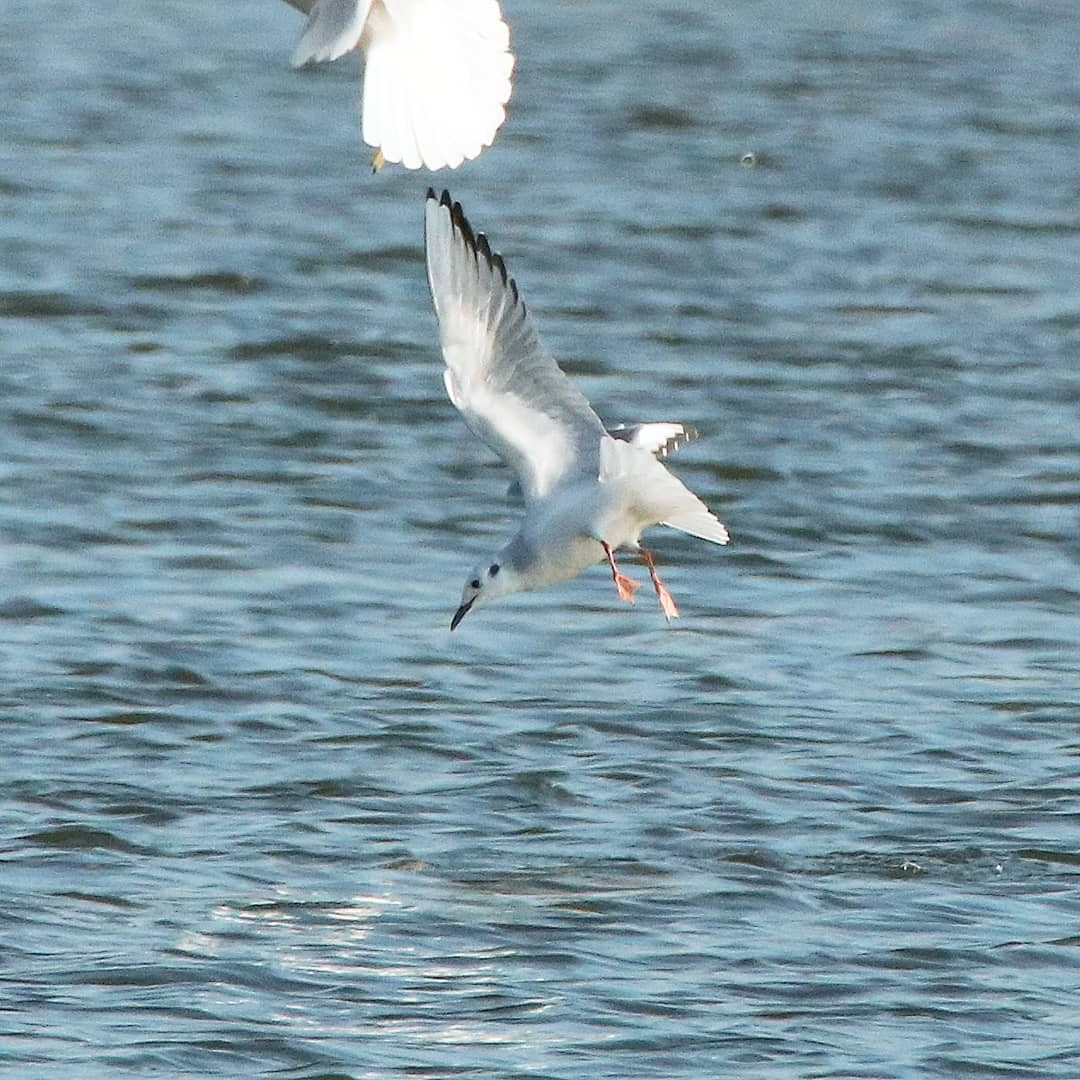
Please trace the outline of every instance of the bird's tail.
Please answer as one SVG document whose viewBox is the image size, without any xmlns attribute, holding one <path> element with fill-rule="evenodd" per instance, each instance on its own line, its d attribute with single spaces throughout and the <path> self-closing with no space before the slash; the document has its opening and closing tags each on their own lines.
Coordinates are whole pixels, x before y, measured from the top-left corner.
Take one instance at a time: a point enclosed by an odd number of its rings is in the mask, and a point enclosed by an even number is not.
<svg viewBox="0 0 1080 1080">
<path fill-rule="evenodd" d="M 661 524 L 717 544 L 727 544 L 730 538 L 726 528 L 696 496 L 687 491 L 697 506 L 689 505 L 668 516 Z"/>
<path fill-rule="evenodd" d="M 380 149 L 385 160 L 413 168 L 455 167 L 476 156 L 492 141 L 505 116 L 505 104 L 509 100 L 514 59 L 509 49 L 509 33 L 496 0 L 467 0 L 451 5 L 442 0 L 375 0 L 361 44 L 366 54 L 363 111 L 363 140 Z"/>
<path fill-rule="evenodd" d="M 644 519 L 650 523 L 660 523 L 713 543 L 725 544 L 730 540 L 727 530 L 705 504 L 644 447 L 611 438 L 602 440 L 600 476 L 604 482 L 623 482 Z"/>
</svg>

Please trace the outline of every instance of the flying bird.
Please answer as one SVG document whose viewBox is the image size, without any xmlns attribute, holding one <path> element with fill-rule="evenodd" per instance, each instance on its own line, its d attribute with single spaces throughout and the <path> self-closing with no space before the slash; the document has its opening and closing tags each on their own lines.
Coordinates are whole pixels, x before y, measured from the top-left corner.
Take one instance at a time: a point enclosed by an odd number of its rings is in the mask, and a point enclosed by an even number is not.
<svg viewBox="0 0 1080 1080">
<path fill-rule="evenodd" d="M 450 399 L 472 431 L 513 470 L 526 510 L 514 537 L 469 574 L 450 628 L 455 629 L 470 610 L 510 594 L 542 588 L 575 577 L 594 563 L 606 561 L 620 598 L 631 603 L 639 584 L 618 569 L 614 553 L 623 546 L 636 550 L 645 562 L 662 611 L 668 621 L 678 616 L 677 606 L 657 572 L 652 553 L 639 545 L 640 534 L 648 525 L 663 524 L 719 545 L 729 542 L 728 530 L 659 459 L 695 434 L 678 423 L 645 424 L 608 432 L 585 398 L 543 348 L 514 280 L 483 234 L 474 233 L 461 208 L 445 190 L 440 197 L 428 189 L 425 226 L 427 271 L 445 360 L 444 381 Z"/>
<path fill-rule="evenodd" d="M 361 137 L 375 149 L 374 168 L 390 161 L 412 169 L 454 168 L 479 155 L 492 141 L 506 114 L 514 63 L 509 34 L 498 0 L 286 0 L 309 16 L 292 61 L 297 68 L 311 61 L 331 61 L 356 48 L 365 54 Z"/>
</svg>

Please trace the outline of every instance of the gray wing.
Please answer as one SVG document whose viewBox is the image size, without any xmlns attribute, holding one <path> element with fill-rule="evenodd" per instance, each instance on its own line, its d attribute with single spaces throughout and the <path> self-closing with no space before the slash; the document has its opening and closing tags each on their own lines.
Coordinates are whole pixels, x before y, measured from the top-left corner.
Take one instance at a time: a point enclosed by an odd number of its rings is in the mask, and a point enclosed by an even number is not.
<svg viewBox="0 0 1080 1080">
<path fill-rule="evenodd" d="M 474 234 L 459 204 L 453 203 L 445 190 L 440 199 L 429 189 L 426 207 L 426 249 L 428 274 L 446 366 L 444 377 L 447 393 L 471 430 L 486 443 L 514 470 L 526 501 L 542 498 L 569 476 L 598 474 L 603 425 L 588 403 L 542 347 L 515 284 L 499 255 L 492 252 L 485 236 Z"/>
<path fill-rule="evenodd" d="M 293 57 L 294 66 L 299 67 L 310 61 L 327 61 L 336 59 L 357 47 L 373 0 L 316 0 L 312 3 L 301 0 L 287 0 L 294 6 L 309 11 L 308 19 Z"/>
<path fill-rule="evenodd" d="M 649 422 L 630 426 L 622 425 L 609 429 L 609 434 L 616 438 L 640 447 L 658 458 L 664 458 L 698 437 L 698 431 L 691 426 L 675 422 Z"/>
</svg>

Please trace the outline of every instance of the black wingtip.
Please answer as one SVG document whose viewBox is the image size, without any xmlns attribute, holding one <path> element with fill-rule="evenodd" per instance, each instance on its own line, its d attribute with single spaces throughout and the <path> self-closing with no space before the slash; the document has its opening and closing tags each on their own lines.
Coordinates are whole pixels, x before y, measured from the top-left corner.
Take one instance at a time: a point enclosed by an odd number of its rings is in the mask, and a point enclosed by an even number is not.
<svg viewBox="0 0 1080 1080">
<path fill-rule="evenodd" d="M 443 204 L 450 207 L 450 220 L 454 222 L 454 226 L 461 234 L 464 240 L 475 253 L 476 250 L 476 235 L 473 231 L 469 221 L 461 207 L 461 203 Z"/>
<path fill-rule="evenodd" d="M 475 234 L 468 220 L 460 203 L 453 200 L 448 190 L 444 189 L 440 199 L 440 206 L 449 210 L 452 226 L 460 232 L 466 244 L 474 253 L 486 246 L 487 242 L 483 234 Z M 490 249 L 488 249 L 488 256 L 490 260 Z"/>
<path fill-rule="evenodd" d="M 460 203 L 453 201 L 448 191 L 444 188 L 439 204 L 449 210 L 452 224 L 461 235 L 466 245 L 477 258 L 482 257 L 489 267 L 498 273 L 504 286 L 510 289 L 515 304 L 520 304 L 524 315 L 525 308 L 515 281 L 509 274 L 502 256 L 493 250 L 485 233 L 475 233 L 468 220 Z M 433 189 L 428 188 L 428 199 L 435 198 Z"/>
<path fill-rule="evenodd" d="M 509 286 L 514 295 L 515 303 L 517 298 L 517 293 L 516 286 L 510 278 L 503 259 L 500 254 L 494 253 L 491 258 L 491 264 L 499 274 L 504 287 Z"/>
</svg>

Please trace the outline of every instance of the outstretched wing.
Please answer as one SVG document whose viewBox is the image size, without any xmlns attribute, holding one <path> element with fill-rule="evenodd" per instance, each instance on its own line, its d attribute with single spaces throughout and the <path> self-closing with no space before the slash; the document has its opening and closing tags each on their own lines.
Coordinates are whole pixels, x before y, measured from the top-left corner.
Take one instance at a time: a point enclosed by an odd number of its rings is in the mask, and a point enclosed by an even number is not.
<svg viewBox="0 0 1080 1080">
<path fill-rule="evenodd" d="M 484 234 L 474 234 L 460 206 L 444 191 L 440 199 L 429 189 L 426 207 L 426 249 L 428 274 L 446 366 L 444 377 L 447 393 L 471 430 L 491 447 L 516 474 L 526 502 L 544 497 L 568 476 L 598 474 L 603 426 L 587 401 L 543 349 L 516 286 L 499 254 L 493 253 Z"/>
<path fill-rule="evenodd" d="M 613 437 L 644 449 L 658 458 L 664 458 L 698 437 L 698 431 L 691 426 L 675 422 L 648 422 L 631 426 L 619 425 L 608 430 Z"/>
<path fill-rule="evenodd" d="M 293 58 L 293 64 L 298 67 L 311 61 L 332 61 L 358 46 L 373 0 L 315 0 L 307 5 L 308 19 Z"/>
</svg>

